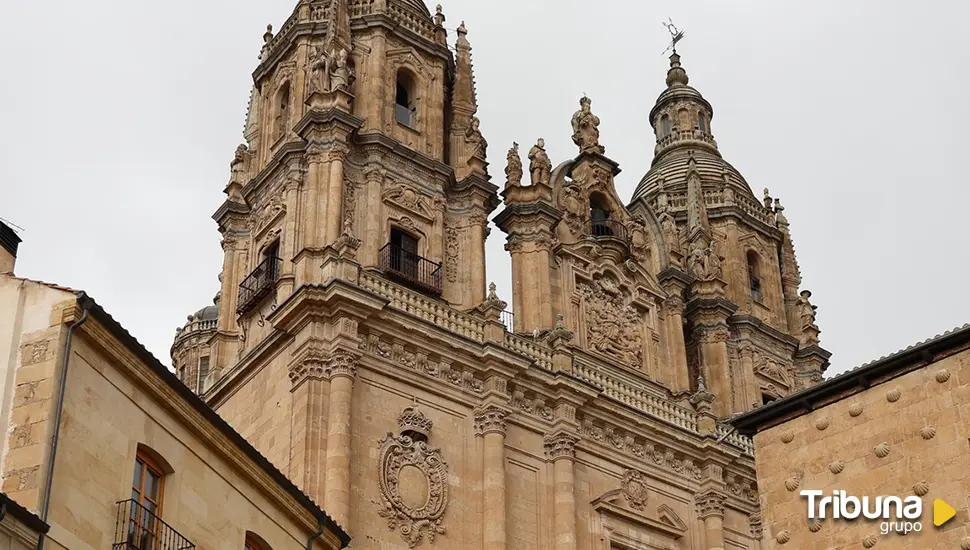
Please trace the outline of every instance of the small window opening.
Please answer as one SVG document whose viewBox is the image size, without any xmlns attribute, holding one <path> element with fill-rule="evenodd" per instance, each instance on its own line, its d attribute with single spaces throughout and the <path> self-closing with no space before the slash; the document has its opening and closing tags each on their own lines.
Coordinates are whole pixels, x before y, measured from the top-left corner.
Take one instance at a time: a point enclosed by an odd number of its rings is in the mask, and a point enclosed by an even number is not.
<svg viewBox="0 0 970 550">
<path fill-rule="evenodd" d="M 590 195 L 590 212 L 591 232 L 593 236 L 612 236 L 613 232 L 610 226 L 610 212 L 606 205 L 605 197 L 598 193 L 594 193 Z"/>
<path fill-rule="evenodd" d="M 750 294 L 755 301 L 761 302 L 763 298 L 759 259 L 757 253 L 753 251 L 747 251 L 747 261 L 749 280 L 749 286 Z"/>
<path fill-rule="evenodd" d="M 406 232 L 397 228 L 392 228 L 391 233 L 391 254 L 390 258 L 391 268 L 413 278 L 417 278 L 418 266 L 420 257 L 418 254 L 418 239 Z"/>
<path fill-rule="evenodd" d="M 704 113 L 699 111 L 698 114 L 698 126 L 700 131 L 704 133 L 708 133 L 708 129 L 707 124 L 706 117 Z"/>
<path fill-rule="evenodd" d="M 671 124 L 670 119 L 667 115 L 663 115 L 660 120 L 661 124 L 661 137 L 664 137 L 670 134 L 671 130 Z"/>
<path fill-rule="evenodd" d="M 209 356 L 204 356 L 199 359 L 199 363 L 197 385 L 196 389 L 197 393 L 202 393 L 204 388 L 204 384 L 209 372 Z"/>
<path fill-rule="evenodd" d="M 396 89 L 395 112 L 395 117 L 398 122 L 411 128 L 415 128 L 416 118 L 416 102 L 414 80 L 403 70 L 398 72 Z"/>
</svg>

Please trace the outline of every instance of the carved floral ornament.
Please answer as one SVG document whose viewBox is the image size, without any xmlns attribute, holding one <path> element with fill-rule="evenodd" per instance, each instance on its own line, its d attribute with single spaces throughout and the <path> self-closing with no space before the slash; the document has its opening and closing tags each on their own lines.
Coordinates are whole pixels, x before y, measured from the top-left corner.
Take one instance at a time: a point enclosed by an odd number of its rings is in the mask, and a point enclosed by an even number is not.
<svg viewBox="0 0 970 550">
<path fill-rule="evenodd" d="M 483 436 L 490 433 L 499 433 L 504 435 L 506 431 L 506 419 L 509 415 L 508 411 L 493 405 L 489 405 L 475 411 L 475 429 L 477 434 Z"/>
<path fill-rule="evenodd" d="M 719 516 L 723 517 L 724 513 L 724 505 L 726 500 L 726 496 L 715 491 L 707 491 L 695 495 L 695 504 L 698 517 L 702 519 L 711 516 Z"/>
<path fill-rule="evenodd" d="M 409 547 L 414 548 L 426 540 L 432 544 L 436 535 L 445 534 L 445 528 L 442 523 L 448 502 L 448 468 L 441 456 L 440 449 L 429 446 L 423 438 L 430 434 L 432 423 L 416 406 L 406 408 L 397 421 L 402 430 L 398 436 L 389 431 L 380 443 L 379 478 L 382 506 L 379 515 L 387 520 L 389 529 L 398 530 Z M 416 439 L 411 437 L 420 434 Z"/>
<path fill-rule="evenodd" d="M 382 194 L 382 200 L 412 213 L 426 220 L 430 221 L 435 219 L 436 210 L 444 201 L 439 197 L 429 197 L 423 194 L 412 186 L 404 183 L 397 183 L 384 190 Z"/>
</svg>

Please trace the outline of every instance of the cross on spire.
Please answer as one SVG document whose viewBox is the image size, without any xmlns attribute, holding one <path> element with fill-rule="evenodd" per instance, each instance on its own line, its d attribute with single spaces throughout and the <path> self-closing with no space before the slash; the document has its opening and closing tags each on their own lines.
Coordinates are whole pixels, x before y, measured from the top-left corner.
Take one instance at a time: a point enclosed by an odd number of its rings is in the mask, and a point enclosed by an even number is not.
<svg viewBox="0 0 970 550">
<path fill-rule="evenodd" d="M 685 37 L 685 31 L 678 29 L 674 24 L 670 18 L 668 18 L 668 22 L 662 23 L 667 29 L 671 36 L 671 41 L 669 46 L 664 50 L 663 54 L 665 54 L 669 51 L 676 55 L 676 44 Z"/>
</svg>

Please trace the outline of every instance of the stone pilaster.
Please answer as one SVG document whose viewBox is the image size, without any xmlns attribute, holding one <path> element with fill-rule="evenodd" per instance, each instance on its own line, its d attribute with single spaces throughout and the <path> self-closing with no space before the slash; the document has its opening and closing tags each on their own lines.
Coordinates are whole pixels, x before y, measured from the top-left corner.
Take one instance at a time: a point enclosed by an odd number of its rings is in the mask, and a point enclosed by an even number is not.
<svg viewBox="0 0 970 550">
<path fill-rule="evenodd" d="M 495 405 L 487 405 L 475 411 L 475 422 L 476 434 L 483 438 L 483 466 L 484 473 L 483 496 L 483 514 L 484 550 L 504 550 L 506 546 L 506 495 L 505 450 L 506 420 L 510 412 Z"/>
<path fill-rule="evenodd" d="M 349 150 L 344 143 L 334 143 L 328 151 L 329 169 L 327 198 L 325 213 L 326 228 L 323 242 L 328 245 L 337 240 L 341 235 L 343 228 L 344 180 L 344 163 Z"/>
<path fill-rule="evenodd" d="M 351 468 L 351 424 L 353 383 L 356 377 L 359 354 L 339 349 L 331 353 L 326 366 L 326 373 L 330 380 L 330 387 L 327 438 L 326 476 L 324 507 L 332 518 L 345 529 L 349 528 Z"/>
<path fill-rule="evenodd" d="M 680 270 L 669 268 L 660 273 L 659 279 L 667 297 L 663 303 L 663 310 L 669 362 L 667 379 L 670 385 L 671 390 L 675 392 L 689 391 L 691 387 L 690 375 L 687 363 L 686 345 L 684 335 L 684 312 L 685 304 L 683 298 L 688 279 Z"/>
<path fill-rule="evenodd" d="M 324 498 L 323 474 L 325 470 L 324 453 L 327 443 L 327 434 L 320 420 L 326 416 L 327 412 L 324 407 L 325 399 L 326 370 L 327 356 L 318 343 L 309 343 L 289 364 L 288 373 L 291 383 L 293 417 L 292 454 L 291 462 L 287 473 L 296 485 L 300 487 L 316 502 L 323 502 Z"/>
<path fill-rule="evenodd" d="M 704 524 L 705 550 L 724 550 L 724 543 L 723 521 L 724 517 L 724 504 L 727 499 L 723 493 L 715 490 L 705 490 L 694 495 L 697 516 Z"/>
<path fill-rule="evenodd" d="M 578 436 L 565 432 L 559 432 L 545 438 L 544 445 L 547 458 L 553 462 L 554 476 L 554 537 L 556 550 L 573 550 L 577 549 L 576 522 L 575 477 L 574 469 L 575 455 L 575 447 L 579 440 Z"/>
<path fill-rule="evenodd" d="M 751 343 L 743 340 L 738 346 L 737 350 L 740 360 L 740 368 L 741 374 L 744 378 L 744 388 L 743 395 L 745 410 L 749 410 L 762 404 L 761 390 L 754 374 L 754 349 Z"/>
</svg>

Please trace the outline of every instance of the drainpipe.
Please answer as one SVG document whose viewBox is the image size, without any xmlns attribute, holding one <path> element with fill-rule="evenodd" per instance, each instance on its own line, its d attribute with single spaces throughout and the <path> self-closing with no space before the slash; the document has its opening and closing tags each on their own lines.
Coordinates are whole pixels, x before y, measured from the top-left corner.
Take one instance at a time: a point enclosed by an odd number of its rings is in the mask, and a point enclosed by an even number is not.
<svg viewBox="0 0 970 550">
<path fill-rule="evenodd" d="M 72 339 L 74 331 L 87 320 L 91 303 L 84 292 L 79 292 L 77 300 L 83 310 L 80 318 L 68 327 L 63 349 L 61 369 L 54 420 L 52 437 L 49 450 L 49 458 L 44 493 L 41 508 L 41 520 L 47 524 L 51 496 L 53 475 L 58 441 L 59 431 L 63 408 Z M 46 535 L 41 532 L 37 545 L 37 550 L 43 550 Z"/>
<path fill-rule="evenodd" d="M 324 532 L 324 528 L 322 523 L 318 523 L 318 531 L 310 536 L 307 541 L 306 546 L 306 550 L 312 550 L 313 541 L 321 536 Z"/>
</svg>

